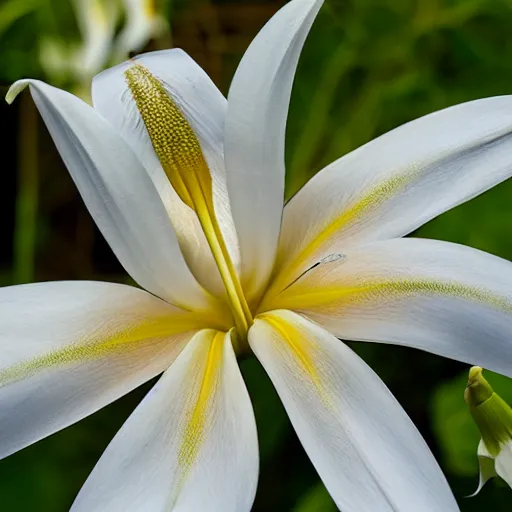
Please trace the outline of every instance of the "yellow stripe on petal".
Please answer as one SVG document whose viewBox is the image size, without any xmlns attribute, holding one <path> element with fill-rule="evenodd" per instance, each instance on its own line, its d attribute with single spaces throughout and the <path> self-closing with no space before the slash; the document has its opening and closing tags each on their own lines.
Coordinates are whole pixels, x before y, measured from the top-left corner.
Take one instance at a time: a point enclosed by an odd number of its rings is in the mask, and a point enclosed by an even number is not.
<svg viewBox="0 0 512 512">
<path fill-rule="evenodd" d="M 320 285 L 316 286 L 313 278 L 304 283 L 298 282 L 272 301 L 272 305 L 267 303 L 266 307 L 302 310 L 306 309 L 310 310 L 316 307 L 330 307 L 351 306 L 375 300 L 384 300 L 391 297 L 398 297 L 412 295 L 433 295 L 460 298 L 469 301 L 482 303 L 506 312 L 512 312 L 512 301 L 506 297 L 495 294 L 484 288 L 467 285 L 461 283 L 428 279 L 416 279 L 412 278 L 371 282 L 367 282 L 354 286 L 348 285 L 324 286 Z"/>
<path fill-rule="evenodd" d="M 125 352 L 140 347 L 141 343 L 153 340 L 171 337 L 177 334 L 204 328 L 204 323 L 196 317 L 186 315 L 182 318 L 176 317 L 164 317 L 160 319 L 140 322 L 112 332 L 102 326 L 91 332 L 87 336 L 64 348 L 55 350 L 0 370 L 0 387 L 28 378 L 43 370 L 83 361 L 84 362 L 104 357 L 119 351 Z"/>
<path fill-rule="evenodd" d="M 183 437 L 183 441 L 179 452 L 178 459 L 182 472 L 181 479 L 184 480 L 187 476 L 196 458 L 205 438 L 207 431 L 209 415 L 215 394 L 218 388 L 222 368 L 224 341 L 227 333 L 211 331 L 210 340 L 210 344 L 203 371 L 203 375 L 198 392 L 191 401 L 187 416 Z M 195 367 L 192 371 L 196 371 Z"/>
<path fill-rule="evenodd" d="M 287 349 L 291 353 L 305 375 L 313 386 L 325 405 L 329 406 L 330 401 L 321 380 L 316 362 L 315 352 L 319 350 L 319 346 L 313 346 L 311 340 L 302 332 L 297 328 L 291 324 L 282 320 L 277 314 L 269 313 L 265 313 L 258 316 L 257 318 L 264 321 L 271 326 L 282 342 L 286 344 Z"/>
<path fill-rule="evenodd" d="M 395 175 L 384 181 L 372 189 L 364 196 L 342 211 L 316 234 L 290 261 L 287 249 L 279 253 L 275 272 L 276 278 L 267 292 L 267 297 L 278 293 L 303 271 L 317 251 L 329 246 L 332 240 L 336 240 L 339 233 L 360 220 L 407 187 L 418 175 L 420 168 L 410 167 L 405 172 Z"/>
</svg>

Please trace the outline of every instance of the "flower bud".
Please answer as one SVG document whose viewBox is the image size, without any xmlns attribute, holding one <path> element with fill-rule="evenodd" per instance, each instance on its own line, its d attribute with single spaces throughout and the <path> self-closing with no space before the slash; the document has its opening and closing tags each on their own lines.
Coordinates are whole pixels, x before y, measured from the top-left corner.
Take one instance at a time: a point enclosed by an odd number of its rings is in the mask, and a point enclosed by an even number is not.
<svg viewBox="0 0 512 512">
<path fill-rule="evenodd" d="M 464 398 L 471 414 L 482 436 L 477 452 L 480 466 L 480 482 L 477 490 L 473 496 L 479 492 L 487 480 L 495 476 L 501 476 L 512 488 L 512 409 L 500 396 L 495 393 L 489 383 L 483 376 L 483 369 L 475 366 L 470 369 L 468 381 L 464 394 Z"/>
</svg>

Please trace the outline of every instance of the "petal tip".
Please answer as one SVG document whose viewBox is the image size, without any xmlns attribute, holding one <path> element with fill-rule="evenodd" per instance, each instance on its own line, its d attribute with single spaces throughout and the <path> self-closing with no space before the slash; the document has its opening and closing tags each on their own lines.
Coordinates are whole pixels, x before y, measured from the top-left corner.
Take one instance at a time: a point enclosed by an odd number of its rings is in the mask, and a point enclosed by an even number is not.
<svg viewBox="0 0 512 512">
<path fill-rule="evenodd" d="M 22 79 L 24 80 L 19 80 L 12 84 L 9 89 L 5 97 L 5 100 L 9 105 L 12 104 L 15 99 L 19 94 L 21 92 L 30 84 L 30 80 L 26 79 Z"/>
</svg>

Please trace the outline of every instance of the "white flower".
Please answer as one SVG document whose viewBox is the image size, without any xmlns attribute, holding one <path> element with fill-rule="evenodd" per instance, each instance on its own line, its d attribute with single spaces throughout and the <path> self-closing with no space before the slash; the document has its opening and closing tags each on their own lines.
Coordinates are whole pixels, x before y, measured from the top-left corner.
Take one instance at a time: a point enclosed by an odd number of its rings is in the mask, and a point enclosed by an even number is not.
<svg viewBox="0 0 512 512">
<path fill-rule="evenodd" d="M 71 79 L 80 81 L 90 86 L 90 80 L 111 61 L 118 62 L 127 58 L 130 52 L 137 52 L 144 48 L 151 39 L 167 31 L 168 25 L 158 11 L 154 0 L 73 0 L 72 3 L 82 41 L 78 47 L 67 39 L 45 36 L 40 41 L 40 62 L 47 75 L 56 80 Z M 117 38 L 116 29 L 121 13 L 124 17 L 124 22 Z"/>
<path fill-rule="evenodd" d="M 82 38 L 81 46 L 70 63 L 75 69 L 76 75 L 85 80 L 90 80 L 92 76 L 105 68 L 111 52 L 117 23 L 119 16 L 117 0 L 73 0 L 78 25 Z M 44 64 L 44 54 L 41 59 Z"/>
<path fill-rule="evenodd" d="M 466 247 L 432 240 L 399 239 L 428 220 L 494 186 L 512 175 L 512 97 L 490 98 L 455 106 L 402 126 L 342 158 L 319 173 L 283 208 L 285 127 L 292 82 L 301 49 L 322 0 L 292 0 L 273 17 L 249 47 L 233 79 L 227 102 L 202 70 L 181 50 L 148 53 L 98 75 L 93 84 L 94 109 L 65 92 L 34 80 L 17 82 L 8 94 L 9 101 L 27 84 L 86 205 L 127 272 L 149 293 L 128 286 L 89 282 L 58 282 L 3 288 L 0 293 L 0 456 L 6 456 L 86 416 L 159 373 L 165 373 L 112 441 L 74 503 L 73 511 L 249 511 L 257 485 L 258 462 L 256 428 L 249 398 L 236 362 L 236 354 L 252 349 L 272 379 L 301 441 L 336 504 L 345 512 L 450 512 L 458 507 L 434 458 L 408 417 L 376 374 L 338 338 L 407 345 L 511 374 L 512 267 L 508 261 Z"/>
<path fill-rule="evenodd" d="M 494 391 L 482 374 L 482 367 L 471 367 L 465 392 L 464 397 L 472 416 L 482 435 L 477 451 L 480 469 L 480 478 L 478 488 L 472 496 L 478 494 L 484 485 L 490 478 L 500 476 L 512 488 L 512 408 L 498 395 Z"/>
</svg>

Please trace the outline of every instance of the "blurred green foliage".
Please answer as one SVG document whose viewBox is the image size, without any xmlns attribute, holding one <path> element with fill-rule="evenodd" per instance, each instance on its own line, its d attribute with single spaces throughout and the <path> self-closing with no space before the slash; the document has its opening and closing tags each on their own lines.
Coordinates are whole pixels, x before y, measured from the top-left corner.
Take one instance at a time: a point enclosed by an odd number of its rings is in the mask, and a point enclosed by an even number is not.
<svg viewBox="0 0 512 512">
<path fill-rule="evenodd" d="M 325 487 L 322 483 L 319 483 L 301 499 L 295 508 L 295 512 L 316 512 L 320 511 L 325 512 L 336 512 L 337 508 L 330 497 Z"/>
<path fill-rule="evenodd" d="M 512 93 L 512 0 L 327 0 L 307 42 L 297 74 L 288 124 L 287 155 L 287 194 L 289 198 L 307 179 L 329 162 L 391 128 L 435 110 L 475 98 Z M 0 254 L 0 280 L 4 285 L 28 280 L 83 279 L 127 281 L 124 273 L 90 219 L 27 95 L 10 108 L 0 105 L 4 185 L 0 188 L 3 238 Z M 440 462 L 464 512 L 486 509 L 498 512 L 510 511 L 511 490 L 490 484 L 473 500 L 463 498 L 474 490 L 477 481 L 476 450 L 478 435 L 464 406 L 465 365 L 406 348 L 368 344 L 350 344 L 388 384 L 425 437 Z M 89 418 L 0 462 L 0 493 L 3 511 L 65 512 L 106 445 L 150 387 L 151 382 Z M 250 358 L 241 365 L 255 407 L 262 455 L 260 483 L 254 510 L 311 512 L 336 510 L 292 430 L 278 398 L 260 365 Z M 225 93 L 242 52 L 260 27 L 284 2 L 272 0 L 180 0 L 169 6 L 174 44 L 187 50 L 209 73 Z M 39 60 L 38 42 L 43 35 L 65 32 L 71 39 L 77 35 L 68 0 L 4 0 L 0 5 L 0 88 L 3 92 L 12 81 L 27 76 L 49 80 Z M 413 235 L 460 242 L 512 260 L 512 185 L 510 181 L 430 222 Z M 512 384 L 508 380 L 495 376 L 488 378 L 503 397 L 511 402 Z M 165 41 L 152 41 L 149 48 L 165 47 Z"/>
</svg>

